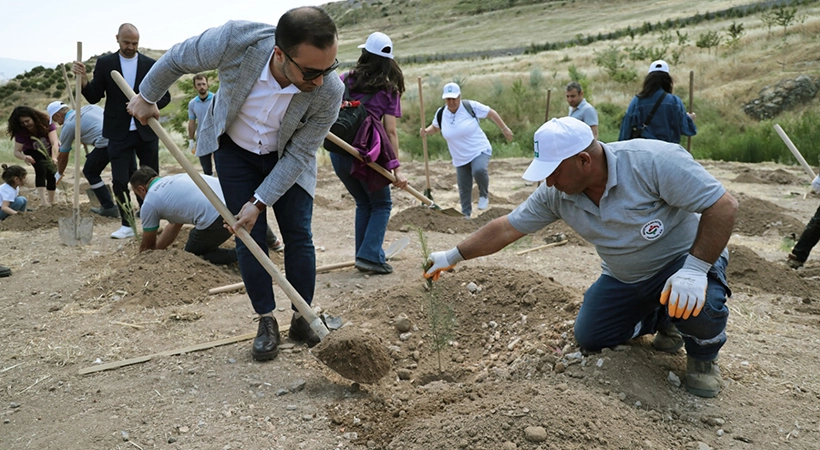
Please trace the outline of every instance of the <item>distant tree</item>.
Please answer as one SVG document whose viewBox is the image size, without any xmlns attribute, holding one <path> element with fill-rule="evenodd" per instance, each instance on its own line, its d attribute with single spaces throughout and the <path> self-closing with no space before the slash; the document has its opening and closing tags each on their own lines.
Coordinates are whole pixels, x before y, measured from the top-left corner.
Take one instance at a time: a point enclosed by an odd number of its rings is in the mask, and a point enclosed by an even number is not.
<svg viewBox="0 0 820 450">
<path fill-rule="evenodd" d="M 710 31 L 705 33 L 700 34 L 696 42 L 696 46 L 699 48 L 706 48 L 708 53 L 711 54 L 711 49 L 712 47 L 716 48 L 716 57 L 718 52 L 717 48 L 719 45 L 722 38 L 719 32 L 715 31 Z"/>
<path fill-rule="evenodd" d="M 772 28 L 777 22 L 776 14 L 773 9 L 769 9 L 762 13 L 760 18 L 763 23 L 767 28 L 767 37 L 770 37 Z"/>
<path fill-rule="evenodd" d="M 782 26 L 784 31 L 784 36 L 787 32 L 787 28 L 795 22 L 797 12 L 797 8 L 786 8 L 780 5 L 774 13 L 775 22 L 778 26 Z"/>
<path fill-rule="evenodd" d="M 737 24 L 733 21 L 731 25 L 727 28 L 727 32 L 729 36 L 726 42 L 727 47 L 731 50 L 735 50 L 738 45 L 740 40 L 745 33 L 744 27 L 743 23 Z"/>
</svg>

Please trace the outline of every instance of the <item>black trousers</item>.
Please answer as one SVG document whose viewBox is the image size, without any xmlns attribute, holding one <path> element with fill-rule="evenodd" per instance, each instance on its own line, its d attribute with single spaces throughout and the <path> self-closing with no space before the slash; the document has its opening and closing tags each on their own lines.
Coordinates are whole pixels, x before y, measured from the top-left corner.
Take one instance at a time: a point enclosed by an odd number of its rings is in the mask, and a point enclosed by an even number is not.
<svg viewBox="0 0 820 450">
<path fill-rule="evenodd" d="M 158 152 L 158 139 L 147 141 L 143 140 L 137 131 L 130 131 L 123 140 L 109 139 L 108 153 L 112 172 L 112 185 L 118 205 L 123 226 L 130 226 L 120 203 L 130 202 L 129 180 L 132 175 L 137 169 L 137 158 L 140 166 L 150 166 L 159 173 Z"/>
</svg>

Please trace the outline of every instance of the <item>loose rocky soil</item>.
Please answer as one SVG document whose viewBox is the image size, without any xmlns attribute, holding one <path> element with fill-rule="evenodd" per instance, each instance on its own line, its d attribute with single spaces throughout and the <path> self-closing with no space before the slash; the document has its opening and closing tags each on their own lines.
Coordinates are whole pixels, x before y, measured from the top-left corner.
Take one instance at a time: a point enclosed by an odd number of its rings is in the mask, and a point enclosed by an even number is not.
<svg viewBox="0 0 820 450">
<path fill-rule="evenodd" d="M 236 266 L 217 267 L 183 251 L 186 228 L 170 250 L 139 253 L 137 242 L 108 239 L 120 221 L 94 216 L 94 238 L 88 246 L 68 247 L 60 244 L 56 219 L 72 215 L 65 197 L 59 207 L 40 208 L 33 189 L 23 189 L 37 211 L 0 222 L 0 263 L 13 269 L 13 276 L 0 279 L 0 448 L 87 449 L 94 448 L 273 449 L 813 449 L 820 448 L 820 365 L 815 354 L 820 344 L 820 266 L 812 257 L 801 271 L 788 270 L 782 260 L 819 203 L 799 167 L 702 161 L 740 201 L 727 276 L 734 293 L 730 300 L 729 339 L 720 356 L 724 387 L 717 399 L 695 398 L 678 385 L 685 371 L 685 353 L 671 355 L 653 351 L 648 336 L 599 353 L 581 352 L 573 340 L 573 321 L 587 288 L 600 274 L 600 261 L 592 247 L 560 221 L 496 254 L 463 263 L 430 287 L 421 277 L 422 251 L 417 229 L 423 229 L 430 250 L 448 249 L 487 222 L 509 212 L 536 187 L 521 180 L 527 159 L 491 160 L 491 208 L 467 220 L 427 209 L 409 195 L 394 191 L 394 208 L 385 245 L 408 235 L 412 243 L 391 261 L 394 274 L 374 277 L 349 268 L 318 275 L 314 305 L 352 329 L 378 339 L 390 358 L 388 376 L 373 384 L 353 384 L 317 360 L 306 347 L 288 342 L 289 301 L 275 286 L 284 344 L 278 358 L 265 364 L 251 361 L 248 334 L 255 334 L 254 314 L 243 290 L 209 296 L 208 289 L 241 281 Z M 354 204 L 328 165 L 320 168 L 313 223 L 318 266 L 352 261 Z M 433 196 L 442 207 L 459 209 L 454 170 L 448 162 L 434 161 L 430 164 Z M 405 172 L 416 189 L 425 189 L 424 163 L 408 163 Z M 80 376 L 79 371 L 142 356 L 145 361 Z M 519 251 L 552 242 L 556 234 L 565 234 L 569 244 L 518 255 Z M 232 338 L 239 341 L 198 351 L 184 348 Z M 282 255 L 273 253 L 272 260 L 281 267 Z M 85 197 L 81 215 L 90 215 Z"/>
</svg>

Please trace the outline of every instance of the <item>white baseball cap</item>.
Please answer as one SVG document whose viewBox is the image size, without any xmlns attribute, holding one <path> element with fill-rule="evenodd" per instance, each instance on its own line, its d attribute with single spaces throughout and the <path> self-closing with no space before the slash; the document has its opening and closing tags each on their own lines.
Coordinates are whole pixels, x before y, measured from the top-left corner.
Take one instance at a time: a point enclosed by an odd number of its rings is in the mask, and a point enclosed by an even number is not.
<svg viewBox="0 0 820 450">
<path fill-rule="evenodd" d="M 649 67 L 648 73 L 657 72 L 662 72 L 669 73 L 669 68 L 667 63 L 663 60 L 655 60 L 657 61 L 652 62 L 650 66 Z"/>
<path fill-rule="evenodd" d="M 459 86 L 456 83 L 452 82 L 446 84 L 443 89 L 442 99 L 453 98 L 457 98 L 461 95 Z"/>
<path fill-rule="evenodd" d="M 49 124 L 53 124 L 53 115 L 60 111 L 63 108 L 68 106 L 59 101 L 55 101 L 50 103 L 47 107 L 47 114 L 49 118 Z"/>
<path fill-rule="evenodd" d="M 579 119 L 568 117 L 555 118 L 542 125 L 534 134 L 534 159 L 528 168 L 522 176 L 525 180 L 534 182 L 543 180 L 550 176 L 562 161 L 575 155 L 586 149 L 593 142 L 594 138 L 591 128 Z"/>
<path fill-rule="evenodd" d="M 364 44 L 358 46 L 358 48 L 363 48 L 370 53 L 376 55 L 390 59 L 394 59 L 393 52 L 393 45 L 391 39 L 386 34 L 379 32 L 371 33 Z"/>
</svg>

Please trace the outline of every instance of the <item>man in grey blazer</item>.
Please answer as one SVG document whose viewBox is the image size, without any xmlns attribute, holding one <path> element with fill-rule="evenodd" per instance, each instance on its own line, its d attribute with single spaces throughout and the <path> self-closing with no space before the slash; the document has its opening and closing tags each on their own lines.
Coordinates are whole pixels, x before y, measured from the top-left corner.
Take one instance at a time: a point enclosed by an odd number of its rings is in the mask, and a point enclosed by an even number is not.
<svg viewBox="0 0 820 450">
<path fill-rule="evenodd" d="M 219 69 L 220 87 L 203 120 L 195 156 L 214 155 L 220 182 L 227 206 L 238 219 L 234 230 L 244 226 L 265 252 L 266 206 L 272 207 L 285 243 L 284 261 L 288 280 L 308 303 L 312 302 L 315 282 L 315 253 L 311 233 L 312 203 L 316 181 L 316 152 L 338 115 L 344 86 L 335 72 L 338 41 L 335 23 L 321 8 L 300 6 L 285 13 L 275 27 L 260 23 L 232 21 L 175 45 L 156 63 L 140 85 L 140 94 L 130 100 L 128 111 L 141 121 L 160 114 L 154 103 L 183 74 Z M 279 336 L 278 325 L 272 314 L 275 308 L 271 277 L 241 241 L 236 239 L 237 254 L 244 283 L 254 309 L 259 315 L 259 329 L 251 351 L 253 358 L 260 361 L 274 358 L 278 354 Z M 288 337 L 314 345 L 320 341 L 304 319 L 295 311 Z"/>
</svg>

